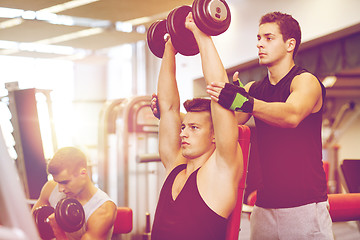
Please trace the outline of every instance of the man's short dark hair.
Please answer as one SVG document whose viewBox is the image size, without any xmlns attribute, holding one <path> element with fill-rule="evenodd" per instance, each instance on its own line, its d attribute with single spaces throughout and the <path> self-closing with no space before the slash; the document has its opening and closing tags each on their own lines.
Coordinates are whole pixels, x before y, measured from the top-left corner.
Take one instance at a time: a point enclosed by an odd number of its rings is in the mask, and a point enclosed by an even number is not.
<svg viewBox="0 0 360 240">
<path fill-rule="evenodd" d="M 211 115 L 211 101 L 210 99 L 202 98 L 193 98 L 195 99 L 187 100 L 185 101 L 183 105 L 186 111 L 189 112 L 208 112 L 210 115 L 211 130 L 213 131 L 213 127 Z"/>
<path fill-rule="evenodd" d="M 54 175 L 59 174 L 62 170 L 67 169 L 71 172 L 75 173 L 78 169 L 83 168 L 87 168 L 87 160 L 86 156 L 80 149 L 73 147 L 65 147 L 60 149 L 55 153 L 53 157 L 49 162 L 47 166 L 47 172 L 50 174 Z"/>
<path fill-rule="evenodd" d="M 296 44 L 294 50 L 293 57 L 295 57 L 301 42 L 301 31 L 299 23 L 294 19 L 291 15 L 279 12 L 272 12 L 263 16 L 260 20 L 260 25 L 267 23 L 273 23 L 273 22 L 278 24 L 280 31 L 283 36 L 283 40 L 285 41 L 291 38 L 293 38 L 296 40 Z"/>
<path fill-rule="evenodd" d="M 183 105 L 187 112 L 198 112 L 207 111 L 211 113 L 211 101 L 210 99 L 200 98 L 196 98 L 189 100 L 185 101 Z"/>
</svg>

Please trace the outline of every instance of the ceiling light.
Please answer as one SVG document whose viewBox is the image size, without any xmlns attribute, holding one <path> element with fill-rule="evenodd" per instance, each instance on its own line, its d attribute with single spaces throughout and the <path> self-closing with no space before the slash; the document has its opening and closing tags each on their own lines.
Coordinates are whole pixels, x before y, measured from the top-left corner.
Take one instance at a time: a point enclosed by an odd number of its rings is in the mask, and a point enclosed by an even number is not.
<svg viewBox="0 0 360 240">
<path fill-rule="evenodd" d="M 127 22 L 116 22 L 115 25 L 116 30 L 119 31 L 125 32 L 129 33 L 133 31 L 133 25 L 131 23 Z"/>
<path fill-rule="evenodd" d="M 333 86 L 337 80 L 337 77 L 335 76 L 327 76 L 327 78 L 326 76 L 322 82 L 325 87 L 325 88 L 329 88 Z"/>
<path fill-rule="evenodd" d="M 32 11 L 24 11 L 22 15 L 20 16 L 24 19 L 31 20 L 34 20 L 36 17 L 36 12 Z"/>
<path fill-rule="evenodd" d="M 135 26 L 136 25 L 142 25 L 146 23 L 153 22 L 160 19 L 165 19 L 167 17 L 168 13 L 169 12 L 165 12 L 154 15 L 145 17 L 144 17 L 133 19 L 124 22 L 129 23 Z"/>
<path fill-rule="evenodd" d="M 0 55 L 10 55 L 18 52 L 18 47 L 15 49 L 6 49 L 0 50 Z"/>
<path fill-rule="evenodd" d="M 126 23 L 133 25 L 137 25 L 145 23 L 150 22 L 154 19 L 150 17 L 140 17 L 142 18 L 138 18 L 126 21 Z"/>
<path fill-rule="evenodd" d="M 47 53 L 53 53 L 63 55 L 71 55 L 75 53 L 75 49 L 71 47 L 67 46 L 50 45 L 38 44 L 37 43 L 35 50 L 36 52 Z"/>
<path fill-rule="evenodd" d="M 145 34 L 146 32 L 146 27 L 144 25 L 140 25 L 136 27 L 136 32 L 141 34 Z"/>
<path fill-rule="evenodd" d="M 0 29 L 8 28 L 13 27 L 19 25 L 23 22 L 23 19 L 19 18 L 13 18 L 15 19 L 11 19 L 6 21 L 0 22 Z"/>
<path fill-rule="evenodd" d="M 0 50 L 0 55 L 9 55 L 17 53 L 19 51 L 37 52 L 40 53 L 50 53 L 62 55 L 67 55 L 80 54 L 84 55 L 88 54 L 88 51 L 83 49 L 78 49 L 71 47 L 68 46 L 50 45 L 38 43 L 17 42 L 7 41 L 0 41 L 0 48 L 3 48 L 3 50 Z"/>
<path fill-rule="evenodd" d="M 55 20 L 59 17 L 56 14 L 48 12 L 44 12 L 38 11 L 36 13 L 36 19 L 42 21 L 57 21 Z"/>
<path fill-rule="evenodd" d="M 52 6 L 51 7 L 39 10 L 38 12 L 45 12 L 56 13 L 60 12 L 77 7 L 88 4 L 93 2 L 100 1 L 98 0 L 74 0 L 65 3 Z"/>
<path fill-rule="evenodd" d="M 10 41 L 0 40 L 0 48 L 3 49 L 17 49 L 18 47 L 18 43 L 16 42 Z"/>
<path fill-rule="evenodd" d="M 85 37 L 102 33 L 104 30 L 105 29 L 97 28 L 90 28 L 92 29 L 88 29 L 72 33 L 59 36 L 42 40 L 33 43 L 46 44 L 50 44 L 68 41 L 74 39 Z"/>
<path fill-rule="evenodd" d="M 69 26 L 73 26 L 76 25 L 73 17 L 61 15 L 59 15 L 53 14 L 56 15 L 51 17 L 53 18 L 46 20 L 44 20 L 52 24 L 63 25 Z"/>
<path fill-rule="evenodd" d="M 18 9 L 6 8 L 0 7 L 0 17 L 3 18 L 15 18 L 19 17 L 23 14 L 24 10 Z"/>
</svg>

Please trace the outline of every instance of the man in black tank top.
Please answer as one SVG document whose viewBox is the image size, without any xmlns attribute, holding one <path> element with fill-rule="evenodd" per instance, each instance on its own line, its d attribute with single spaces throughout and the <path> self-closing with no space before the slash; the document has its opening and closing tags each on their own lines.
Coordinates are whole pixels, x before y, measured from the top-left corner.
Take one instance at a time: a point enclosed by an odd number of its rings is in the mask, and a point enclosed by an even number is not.
<svg viewBox="0 0 360 240">
<path fill-rule="evenodd" d="M 236 204 L 238 183 L 242 175 L 243 161 L 241 149 L 237 141 L 238 137 L 237 123 L 234 112 L 224 108 L 216 102 L 209 99 L 196 99 L 185 101 L 184 106 L 187 112 L 183 119 L 180 115 L 180 99 L 177 86 L 175 70 L 175 51 L 170 38 L 166 43 L 161 65 L 158 82 L 158 101 L 161 115 L 159 129 L 159 154 L 167 173 L 167 177 L 161 191 L 155 215 L 151 237 L 152 240 L 225 240 L 227 220 Z M 186 19 L 186 28 L 193 32 L 199 48 L 203 67 L 203 71 L 207 84 L 213 81 L 229 82 L 226 73 L 210 36 L 201 32 L 194 23 L 191 12 Z"/>
<path fill-rule="evenodd" d="M 273 12 L 263 16 L 260 21 L 257 46 L 260 65 L 267 66 L 268 74 L 262 81 L 249 83 L 244 86 L 237 86 L 221 83 L 215 83 L 208 87 L 211 97 L 225 107 L 237 111 L 237 116 L 239 123 L 244 124 L 252 115 L 255 121 L 257 135 L 262 183 L 257 190 L 257 200 L 251 216 L 251 239 L 333 239 L 331 226 L 332 222 L 327 207 L 327 187 L 324 169 L 322 163 L 322 141 L 321 136 L 322 114 L 325 97 L 325 88 L 314 75 L 294 64 L 294 57 L 301 42 L 301 32 L 299 24 L 292 16 L 278 12 Z M 234 73 L 234 82 L 237 81 L 238 73 Z"/>
</svg>

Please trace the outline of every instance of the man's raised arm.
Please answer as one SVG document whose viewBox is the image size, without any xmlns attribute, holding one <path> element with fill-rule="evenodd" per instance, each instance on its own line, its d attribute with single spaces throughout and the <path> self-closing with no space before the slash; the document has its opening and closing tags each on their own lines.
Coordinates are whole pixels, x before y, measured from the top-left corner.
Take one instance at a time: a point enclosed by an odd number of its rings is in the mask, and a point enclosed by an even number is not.
<svg viewBox="0 0 360 240">
<path fill-rule="evenodd" d="M 234 171 L 236 177 L 241 176 L 242 163 L 241 150 L 237 141 L 238 138 L 237 123 L 234 113 L 224 108 L 214 101 L 212 101 L 211 104 L 212 116 L 214 127 L 216 143 L 217 159 L 219 163 L 219 166 L 223 166 Z M 212 40 L 211 37 L 200 31 L 195 24 L 192 17 L 191 12 L 187 17 L 185 26 L 193 32 L 199 47 L 205 81 L 208 86 L 212 82 L 228 82 L 227 74 Z"/>
<path fill-rule="evenodd" d="M 180 149 L 180 130 L 181 126 L 180 113 L 180 99 L 177 86 L 176 77 L 176 68 L 175 57 L 176 51 L 173 46 L 170 38 L 166 43 L 161 65 L 158 82 L 158 98 L 161 115 L 159 130 L 159 149 L 160 157 L 167 171 L 170 172 L 175 165 L 176 167 Z"/>
</svg>

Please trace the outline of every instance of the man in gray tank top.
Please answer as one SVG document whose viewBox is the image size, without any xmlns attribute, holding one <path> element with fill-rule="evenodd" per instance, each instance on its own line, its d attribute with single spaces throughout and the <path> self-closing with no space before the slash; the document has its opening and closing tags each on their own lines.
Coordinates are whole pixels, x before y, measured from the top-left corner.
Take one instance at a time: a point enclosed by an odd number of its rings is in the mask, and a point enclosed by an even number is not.
<svg viewBox="0 0 360 240">
<path fill-rule="evenodd" d="M 66 197 L 76 198 L 82 204 L 85 214 L 85 223 L 81 229 L 72 233 L 65 233 L 69 240 L 87 237 L 90 239 L 111 239 L 113 229 L 113 225 L 115 220 L 117 207 L 107 194 L 95 186 L 88 175 L 86 155 L 78 149 L 73 147 L 66 147 L 58 150 L 49 162 L 47 167 L 48 173 L 52 175 L 53 179 L 48 181 L 43 187 L 41 192 L 39 198 L 32 208 L 32 212 L 39 207 L 44 205 L 48 205 L 55 208 L 57 203 L 62 199 Z"/>
</svg>

